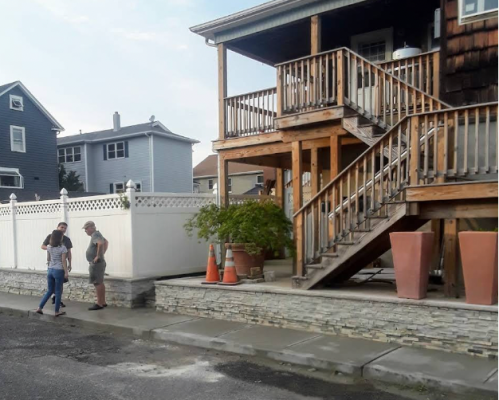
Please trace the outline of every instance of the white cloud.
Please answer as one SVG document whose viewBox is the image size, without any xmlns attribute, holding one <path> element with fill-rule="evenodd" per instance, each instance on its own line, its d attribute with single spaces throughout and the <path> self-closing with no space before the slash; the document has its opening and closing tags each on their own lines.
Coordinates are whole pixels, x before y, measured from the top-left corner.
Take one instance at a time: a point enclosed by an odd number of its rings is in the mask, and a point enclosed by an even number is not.
<svg viewBox="0 0 499 400">
<path fill-rule="evenodd" d="M 76 25 L 88 23 L 90 21 L 89 17 L 83 14 L 73 13 L 68 7 L 69 3 L 64 1 L 58 0 L 35 0 L 35 2 L 47 10 L 51 13 L 56 17 L 65 21 L 71 24 L 75 24 Z"/>
</svg>

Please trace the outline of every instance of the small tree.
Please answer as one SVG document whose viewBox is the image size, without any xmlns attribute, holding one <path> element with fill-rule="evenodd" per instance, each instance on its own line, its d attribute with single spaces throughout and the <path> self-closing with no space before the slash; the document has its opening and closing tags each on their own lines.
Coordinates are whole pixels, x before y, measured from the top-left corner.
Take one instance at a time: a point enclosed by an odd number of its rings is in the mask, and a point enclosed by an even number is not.
<svg viewBox="0 0 499 400">
<path fill-rule="evenodd" d="M 64 188 L 69 191 L 83 191 L 83 185 L 81 181 L 80 182 L 80 177 L 75 171 L 71 171 L 67 172 L 63 164 L 59 164 L 59 187 L 60 189 Z"/>
</svg>

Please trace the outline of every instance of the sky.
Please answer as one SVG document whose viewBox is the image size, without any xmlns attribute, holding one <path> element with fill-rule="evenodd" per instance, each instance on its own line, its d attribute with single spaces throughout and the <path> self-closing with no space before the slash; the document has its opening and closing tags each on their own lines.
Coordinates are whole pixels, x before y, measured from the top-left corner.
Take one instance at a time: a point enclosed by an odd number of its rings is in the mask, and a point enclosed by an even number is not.
<svg viewBox="0 0 499 400">
<path fill-rule="evenodd" d="M 200 140 L 194 147 L 193 166 L 212 153 L 211 143 L 218 135 L 217 50 L 204 44 L 204 38 L 189 31 L 191 27 L 262 3 L 266 0 L 14 0 L 0 0 L 0 59 L 0 85 L 20 80 L 65 129 L 62 136 L 112 128 L 112 116 L 115 111 L 121 113 L 121 126 L 147 122 L 152 114 L 174 133 Z M 229 51 L 228 58 L 228 96 L 275 86 L 275 72 L 272 68 Z"/>
</svg>

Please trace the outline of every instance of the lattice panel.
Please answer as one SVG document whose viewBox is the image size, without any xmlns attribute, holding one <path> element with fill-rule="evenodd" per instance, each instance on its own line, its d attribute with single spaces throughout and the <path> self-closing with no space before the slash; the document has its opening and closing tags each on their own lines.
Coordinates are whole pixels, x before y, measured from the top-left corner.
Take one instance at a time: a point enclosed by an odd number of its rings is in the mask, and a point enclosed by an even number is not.
<svg viewBox="0 0 499 400">
<path fill-rule="evenodd" d="M 0 216 L 10 216 L 11 214 L 10 210 L 10 206 L 6 206 L 8 207 L 0 207 Z"/>
<path fill-rule="evenodd" d="M 37 214 L 56 213 L 60 212 L 60 203 L 49 203 L 39 202 L 39 204 L 28 204 L 26 205 L 18 204 L 16 214 L 19 215 L 30 215 Z"/>
<path fill-rule="evenodd" d="M 194 197 L 190 196 L 182 197 L 172 197 L 150 196 L 145 197 L 137 196 L 135 200 L 135 206 L 139 208 L 199 208 L 206 205 L 213 203 L 216 201 L 214 197 Z"/>
<path fill-rule="evenodd" d="M 69 212 L 87 211 L 100 210 L 118 210 L 122 208 L 121 200 L 117 197 L 108 197 L 110 198 L 93 199 L 89 199 L 72 201 L 68 202 L 67 207 Z"/>
</svg>

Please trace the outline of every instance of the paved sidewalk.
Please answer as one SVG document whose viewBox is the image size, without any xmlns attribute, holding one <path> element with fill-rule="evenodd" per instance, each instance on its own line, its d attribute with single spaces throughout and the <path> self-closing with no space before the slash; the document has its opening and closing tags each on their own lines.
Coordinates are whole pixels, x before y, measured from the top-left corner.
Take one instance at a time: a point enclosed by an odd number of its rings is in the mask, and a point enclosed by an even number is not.
<svg viewBox="0 0 499 400">
<path fill-rule="evenodd" d="M 318 369 L 324 369 L 335 373 L 399 384 L 430 387 L 460 393 L 472 393 L 497 396 L 498 383 L 497 376 L 497 361 L 456 354 L 357 339 L 227 321 L 161 313 L 150 309 L 129 309 L 109 307 L 101 311 L 88 311 L 89 304 L 67 301 L 66 316 L 55 318 L 53 308 L 49 302 L 45 309 L 45 316 L 34 313 L 40 298 L 10 294 L 0 292 L 0 312 L 22 315 L 60 323 L 67 323 L 121 333 L 133 334 L 145 339 L 159 340 L 223 351 L 262 357 Z"/>
</svg>

